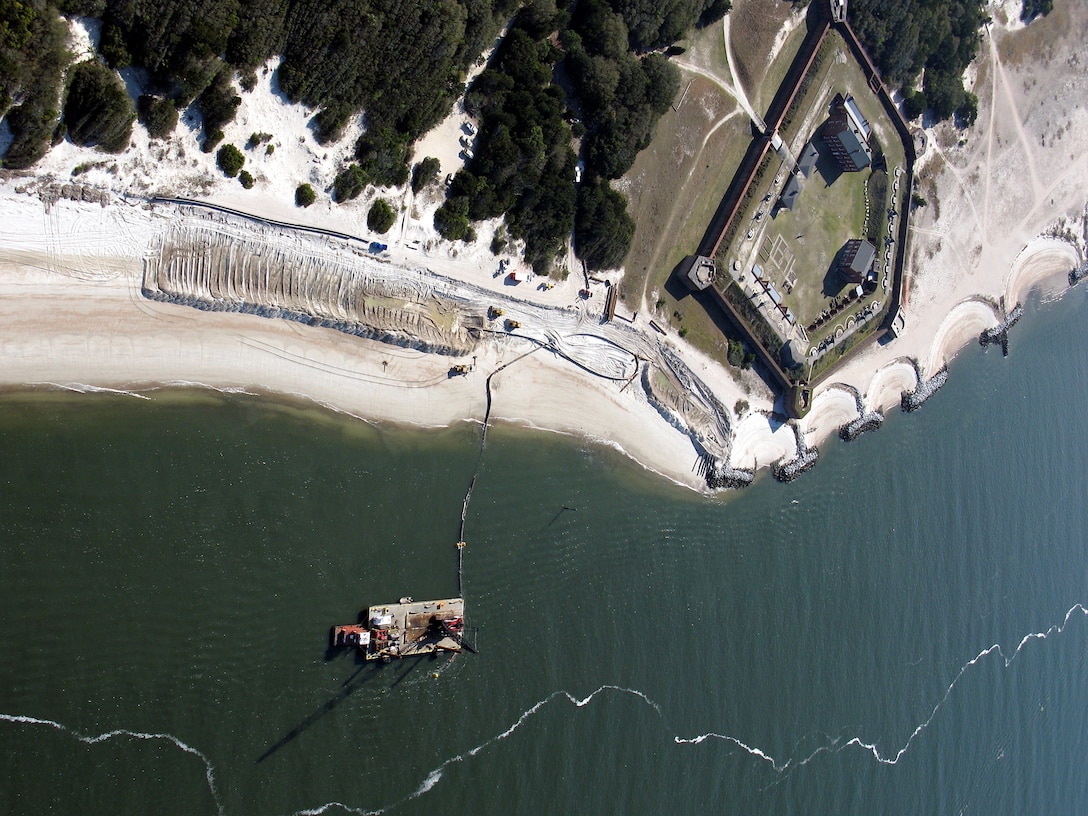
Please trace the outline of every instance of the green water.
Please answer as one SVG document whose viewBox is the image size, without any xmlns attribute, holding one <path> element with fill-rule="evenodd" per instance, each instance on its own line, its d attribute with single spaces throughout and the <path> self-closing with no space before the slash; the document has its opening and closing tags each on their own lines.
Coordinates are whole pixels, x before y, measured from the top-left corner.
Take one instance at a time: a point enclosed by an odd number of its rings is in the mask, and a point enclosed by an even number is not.
<svg viewBox="0 0 1088 816">
<path fill-rule="evenodd" d="M 398 598 L 456 594 L 456 542 L 464 494 L 478 461 L 479 428 L 465 425 L 442 433 L 393 431 L 242 397 L 11 396 L 0 403 L 0 809 L 15 814 L 281 814 L 386 810 L 392 813 L 1083 813 L 1088 807 L 1088 665 L 1086 514 L 1085 396 L 1088 391 L 1088 302 L 1076 289 L 1059 302 L 1032 306 L 1014 333 L 1010 359 L 971 347 L 955 362 L 949 384 L 916 415 L 892 415 L 884 428 L 851 444 L 827 443 L 817 468 L 788 487 L 763 478 L 743 492 L 700 498 L 651 478 L 613 452 L 559 437 L 492 429 L 467 517 L 464 585 L 469 625 L 479 627 L 480 654 L 375 666 L 326 652 L 329 625 L 354 621 L 361 607 Z"/>
</svg>

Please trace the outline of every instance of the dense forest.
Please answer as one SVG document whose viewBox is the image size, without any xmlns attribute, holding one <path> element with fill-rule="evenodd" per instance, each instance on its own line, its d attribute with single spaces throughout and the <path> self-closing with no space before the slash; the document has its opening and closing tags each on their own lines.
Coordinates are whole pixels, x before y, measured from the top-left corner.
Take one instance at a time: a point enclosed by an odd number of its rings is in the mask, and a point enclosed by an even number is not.
<svg viewBox="0 0 1088 816">
<path fill-rule="evenodd" d="M 205 120 L 205 151 L 213 151 L 238 103 L 231 81 L 237 72 L 243 88 L 253 88 L 256 68 L 271 56 L 283 55 L 279 84 L 289 98 L 318 108 L 318 138 L 333 141 L 351 116 L 365 109 L 368 131 L 382 134 L 381 144 L 359 144 L 361 167 L 373 166 L 376 183 L 401 182 L 408 168 L 388 170 L 389 161 L 405 163 L 409 144 L 441 119 L 461 92 L 464 73 L 518 6 L 518 0 L 0 0 L 0 114 L 6 112 L 15 140 L 4 161 L 6 167 L 25 167 L 40 158 L 48 147 L 60 114 L 61 76 L 66 64 L 65 28 L 59 14 L 92 16 L 103 20 L 99 52 L 111 69 L 137 65 L 147 68 L 160 90 L 142 106 L 141 117 L 154 122 L 159 137 L 177 120 L 162 110 L 161 99 L 182 110 L 195 100 Z"/>
<path fill-rule="evenodd" d="M 65 49 L 66 27 L 58 16 L 55 6 L 46 0 L 0 0 L 0 115 L 5 115 L 14 139 L 4 159 L 4 166 L 19 168 L 28 166 L 38 160 L 48 148 L 60 111 L 60 87 L 63 71 L 69 59 Z"/>
<path fill-rule="evenodd" d="M 413 141 L 442 119 L 463 90 L 464 73 L 499 30 L 516 13 L 499 54 L 468 94 L 466 105 L 483 123 L 476 157 L 454 183 L 435 222 L 446 237 L 473 238 L 471 221 L 505 215 L 512 236 L 525 240 L 528 259 L 540 270 L 548 268 L 573 229 L 579 254 L 593 269 L 618 265 L 626 254 L 633 228 L 622 197 L 606 181 L 622 175 L 650 140 L 657 120 L 678 90 L 678 73 L 659 51 L 696 25 L 720 18 L 729 9 L 729 0 L 577 0 L 561 11 L 553 0 L 295 0 L 0 0 L 0 106 L 15 138 L 3 165 L 27 167 L 63 135 L 110 150 L 123 149 L 136 112 L 154 139 L 167 137 L 179 121 L 176 113 L 194 102 L 203 117 L 202 148 L 214 152 L 240 103 L 235 78 L 244 90 L 255 87 L 257 68 L 273 55 L 283 55 L 278 84 L 289 99 L 317 107 L 317 135 L 323 141 L 337 139 L 351 116 L 364 112 L 365 131 L 355 146 L 355 160 L 336 177 L 334 197 L 341 202 L 357 197 L 367 185 L 393 186 L 407 183 Z M 133 109 L 113 74 L 90 62 L 71 72 L 67 90 L 62 88 L 65 28 L 59 14 L 91 16 L 102 20 L 99 54 L 109 69 L 139 66 L 148 69 L 153 85 Z M 580 189 L 575 188 L 576 147 L 584 152 L 585 172 Z M 417 187 L 434 177 L 436 169 L 425 165 L 413 181 Z"/>
<path fill-rule="evenodd" d="M 446 238 L 473 238 L 470 222 L 504 214 L 512 236 L 526 241 L 526 258 L 539 273 L 549 270 L 574 226 L 576 252 L 591 270 L 618 267 L 628 252 L 634 227 L 622 195 L 612 189 L 607 182 L 624 174 L 650 140 L 659 117 L 667 110 L 679 87 L 679 72 L 662 53 L 647 50 L 666 46 L 693 26 L 719 18 L 730 6 L 721 0 L 671 0 L 665 3 L 631 0 L 578 0 L 569 11 L 557 9 L 554 0 L 533 0 L 519 12 L 491 65 L 479 75 L 465 96 L 466 109 L 481 120 L 476 155 L 452 182 L 447 200 L 436 215 L 436 226 Z M 580 137 L 585 169 L 576 189 L 575 148 Z"/>
<path fill-rule="evenodd" d="M 962 74 L 978 53 L 981 26 L 988 21 L 984 0 L 852 0 L 849 5 L 849 17 L 854 30 L 890 84 L 904 87 L 907 115 L 911 118 L 929 107 L 941 121 L 956 114 L 964 124 L 972 124 L 977 116 L 977 98 L 963 87 Z M 914 89 L 910 83 L 924 70 L 923 89 Z"/>
</svg>

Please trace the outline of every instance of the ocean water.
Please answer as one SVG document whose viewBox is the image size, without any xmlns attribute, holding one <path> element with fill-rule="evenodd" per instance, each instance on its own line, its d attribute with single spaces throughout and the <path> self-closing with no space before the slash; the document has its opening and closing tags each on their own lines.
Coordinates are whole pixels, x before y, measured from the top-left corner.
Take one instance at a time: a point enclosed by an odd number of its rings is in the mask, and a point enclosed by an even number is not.
<svg viewBox="0 0 1088 816">
<path fill-rule="evenodd" d="M 649 476 L 613 452 L 561 437 L 493 428 L 481 457 L 478 426 L 439 432 L 380 430 L 315 411 L 207 394 L 162 394 L 149 401 L 123 396 L 8 395 L 0 403 L 0 807 L 5 814 L 590 813 L 898 813 L 1077 814 L 1088 811 L 1088 596 L 1086 402 L 1088 391 L 1088 291 L 1080 286 L 1055 303 L 1032 302 L 1013 334 L 1010 358 L 971 346 L 952 364 L 949 384 L 915 415 L 891 415 L 885 427 L 852 443 L 828 442 L 818 467 L 789 486 L 762 477 L 746 491 L 700 498 Z M 465 490 L 480 468 L 467 516 L 464 582 L 469 626 L 478 628 L 480 654 L 373 666 L 327 650 L 329 626 L 352 621 L 370 603 L 453 595 L 457 590 L 455 547 Z"/>
</svg>

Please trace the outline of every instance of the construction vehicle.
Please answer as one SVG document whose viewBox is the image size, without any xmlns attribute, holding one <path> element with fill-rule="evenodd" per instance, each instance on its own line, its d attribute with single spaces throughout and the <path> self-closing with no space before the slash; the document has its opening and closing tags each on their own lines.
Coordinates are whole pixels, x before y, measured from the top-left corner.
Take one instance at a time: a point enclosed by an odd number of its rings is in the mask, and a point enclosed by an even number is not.
<svg viewBox="0 0 1088 816">
<path fill-rule="evenodd" d="M 450 376 L 462 375 L 466 375 L 469 371 L 469 366 L 466 364 L 457 364 L 452 366 L 450 370 Z"/>
<path fill-rule="evenodd" d="M 504 315 L 504 310 L 500 307 L 492 305 L 488 310 L 488 317 L 493 320 Z"/>
<path fill-rule="evenodd" d="M 521 327 L 520 321 L 512 319 L 508 319 L 506 322 L 506 326 L 507 330 L 513 330 L 517 329 Z"/>
</svg>

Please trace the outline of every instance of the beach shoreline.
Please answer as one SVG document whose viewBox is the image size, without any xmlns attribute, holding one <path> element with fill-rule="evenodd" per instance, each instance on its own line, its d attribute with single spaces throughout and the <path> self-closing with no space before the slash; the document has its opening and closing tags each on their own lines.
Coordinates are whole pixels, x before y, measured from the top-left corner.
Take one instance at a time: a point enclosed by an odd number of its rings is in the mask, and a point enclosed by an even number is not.
<svg viewBox="0 0 1088 816">
<path fill-rule="evenodd" d="M 549 287 L 536 283 L 515 258 L 512 265 L 529 279 L 513 286 L 486 248 L 489 223 L 474 246 L 445 246 L 429 232 L 428 219 L 439 199 L 408 197 L 402 223 L 380 262 L 366 254 L 365 203 L 297 213 L 302 224 L 359 237 L 357 242 L 260 224 L 261 219 L 292 220 L 278 181 L 247 196 L 213 174 L 188 190 L 181 181 L 190 170 L 164 163 L 160 181 L 146 133 L 114 174 L 95 168 L 74 184 L 68 166 L 96 154 L 65 142 L 30 174 L 6 173 L 0 184 L 0 389 L 81 387 L 144 394 L 185 384 L 307 403 L 368 422 L 420 428 L 483 420 L 490 401 L 490 420 L 607 443 L 652 473 L 694 490 L 708 490 L 698 464 L 708 456 L 729 467 L 752 472 L 792 458 L 803 448 L 823 445 L 844 425 L 869 412 L 893 411 L 903 394 L 939 372 L 984 330 L 997 326 L 1034 286 L 1057 292 L 1070 270 L 1085 263 L 1087 237 L 1088 113 L 1070 102 L 1088 96 L 1088 74 L 1069 59 L 1088 30 L 1088 13 L 1067 6 L 1027 28 L 1010 22 L 988 26 L 974 79 L 980 102 L 978 122 L 965 133 L 946 123 L 928 129 L 927 148 L 917 164 L 921 190 L 928 203 L 912 215 L 907 267 L 906 330 L 888 345 L 869 344 L 815 389 L 812 409 L 803 420 L 788 421 L 770 393 L 672 336 L 662 337 L 632 317 L 610 326 L 598 321 L 605 297 L 584 299 L 580 274 Z M 230 243 L 245 235 L 257 245 L 319 255 L 340 267 L 434 289 L 455 299 L 505 303 L 516 315 L 545 316 L 519 335 L 484 325 L 466 376 L 454 376 L 452 364 L 468 362 L 298 322 L 237 313 L 237 305 L 198 298 L 200 310 L 148 294 L 146 270 L 161 260 L 164 240 L 187 229 Z M 192 197 L 247 212 L 250 226 L 199 206 L 154 202 L 163 193 Z M 275 101 L 276 133 L 305 132 L 306 112 Z M 1054 35 L 1048 55 L 1010 58 L 1012 38 L 1047 36 Z M 596 376 L 578 360 L 580 354 L 625 371 L 624 354 L 636 360 L 643 376 Z M 229 140 L 249 128 L 263 130 L 260 105 L 248 98 Z M 705 409 L 674 410 L 688 402 L 684 389 L 710 403 L 720 420 L 691 424 Z M 657 354 L 656 385 L 673 392 L 674 405 L 660 403 L 646 379 L 648 354 Z M 194 133 L 180 132 L 170 144 L 187 162 Z M 1054 99 L 1034 82 L 1039 73 L 1062 85 Z M 299 137 L 300 163 L 316 150 Z M 1049 118 L 1065 116 L 1056 137 Z"/>
<path fill-rule="evenodd" d="M 692 440 L 643 400 L 625 398 L 620 383 L 601 381 L 545 349 L 481 344 L 476 353 L 476 369 L 467 376 L 449 376 L 450 358 L 285 321 L 229 312 L 200 312 L 189 307 L 152 301 L 141 295 L 143 258 L 42 252 L 29 246 L 0 258 L 0 345 L 7 361 L 0 376 L 2 389 L 97 390 L 148 397 L 163 389 L 196 388 L 313 406 L 379 426 L 444 429 L 460 422 L 482 422 L 487 407 L 484 374 L 502 368 L 493 382 L 491 421 L 529 429 L 561 433 L 612 447 L 650 472 L 695 491 L 708 489 L 696 469 L 699 453 Z M 858 416 L 858 400 L 871 409 L 888 410 L 916 383 L 913 369 L 898 352 L 875 368 L 865 354 L 816 394 L 812 413 L 799 423 L 789 424 L 768 405 L 756 405 L 735 425 L 730 464 L 755 471 L 793 456 L 799 433 L 808 445 L 823 445 L 842 425 Z M 941 322 L 956 329 L 936 332 L 929 357 L 947 361 L 982 329 L 999 322 L 995 312 L 984 300 L 972 299 L 955 307 Z M 1019 253 L 1014 280 L 1018 294 L 1053 276 L 1066 274 L 1076 249 L 1050 239 L 1039 239 L 1037 252 Z M 109 219 L 109 208 L 67 203 L 64 208 L 84 229 L 93 217 Z M 171 219 L 156 227 L 153 218 L 142 237 L 148 240 Z M 32 212 L 42 205 L 25 197 L 20 209 Z M 79 229 L 66 232 L 79 245 Z M 964 309 L 971 310 L 971 320 L 962 319 Z"/>
</svg>

